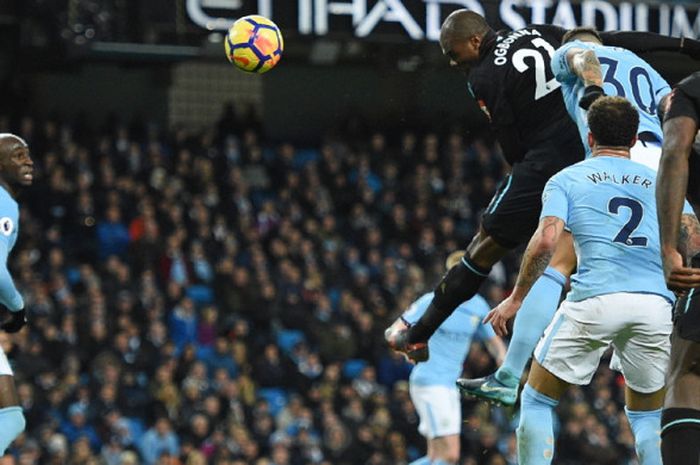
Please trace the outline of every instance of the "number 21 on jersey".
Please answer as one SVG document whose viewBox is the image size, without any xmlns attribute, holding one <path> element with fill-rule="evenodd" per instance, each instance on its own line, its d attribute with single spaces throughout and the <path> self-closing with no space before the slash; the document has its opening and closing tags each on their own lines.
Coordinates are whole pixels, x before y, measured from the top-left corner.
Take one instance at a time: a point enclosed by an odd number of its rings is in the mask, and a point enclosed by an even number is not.
<svg viewBox="0 0 700 465">
<path fill-rule="evenodd" d="M 512 57 L 512 62 L 517 71 L 522 73 L 530 68 L 530 64 L 525 61 L 527 58 L 530 63 L 534 62 L 535 80 L 535 92 L 534 99 L 538 100 L 560 87 L 561 84 L 554 78 L 548 80 L 546 72 L 552 57 L 555 52 L 554 47 L 541 37 L 531 39 L 531 44 L 537 48 L 533 49 L 520 49 L 515 52 Z M 543 49 L 549 55 L 545 61 L 544 52 L 540 49 Z"/>
</svg>

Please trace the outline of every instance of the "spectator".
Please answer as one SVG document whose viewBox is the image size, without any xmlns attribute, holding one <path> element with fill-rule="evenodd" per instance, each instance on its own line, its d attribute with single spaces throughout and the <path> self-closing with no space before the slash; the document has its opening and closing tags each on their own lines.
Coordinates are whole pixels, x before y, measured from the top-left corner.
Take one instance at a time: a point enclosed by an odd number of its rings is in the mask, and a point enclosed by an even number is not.
<svg viewBox="0 0 700 465">
<path fill-rule="evenodd" d="M 171 456 L 176 456 L 179 452 L 179 443 L 176 435 L 172 430 L 170 422 L 166 417 L 159 417 L 156 421 L 154 426 L 150 428 L 145 432 L 138 445 L 139 451 L 143 460 L 144 465 L 155 465 L 163 454 L 167 454 Z"/>
</svg>

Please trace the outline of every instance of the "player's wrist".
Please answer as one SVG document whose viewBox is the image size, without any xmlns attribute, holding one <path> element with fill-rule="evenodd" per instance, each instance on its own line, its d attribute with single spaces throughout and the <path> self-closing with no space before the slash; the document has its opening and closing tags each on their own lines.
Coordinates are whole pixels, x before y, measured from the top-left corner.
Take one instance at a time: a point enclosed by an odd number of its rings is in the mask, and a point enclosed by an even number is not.
<svg viewBox="0 0 700 465">
<path fill-rule="evenodd" d="M 661 254 L 663 257 L 667 257 L 674 256 L 680 254 L 680 253 L 677 248 L 677 244 L 666 244 L 668 245 L 663 245 L 661 248 Z"/>
</svg>

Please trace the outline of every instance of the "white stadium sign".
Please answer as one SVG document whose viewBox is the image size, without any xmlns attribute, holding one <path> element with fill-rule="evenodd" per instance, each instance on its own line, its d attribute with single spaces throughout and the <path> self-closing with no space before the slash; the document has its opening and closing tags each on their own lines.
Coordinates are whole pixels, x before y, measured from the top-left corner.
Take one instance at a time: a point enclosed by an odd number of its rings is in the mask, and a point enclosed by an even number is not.
<svg viewBox="0 0 700 465">
<path fill-rule="evenodd" d="M 253 13 L 269 17 L 286 30 L 295 29 L 300 35 L 319 36 L 342 33 L 361 38 L 390 33 L 412 39 L 437 41 L 441 22 L 455 8 L 468 8 L 485 15 L 488 21 L 495 26 L 517 29 L 533 23 L 550 23 L 569 28 L 583 25 L 596 27 L 601 30 L 624 30 L 651 31 L 673 36 L 700 37 L 700 16 L 697 2 L 684 3 L 634 2 L 610 2 L 599 0 L 428 0 L 347 0 L 343 1 L 321 0 L 187 0 L 186 6 L 188 15 L 192 22 L 207 30 L 226 30 L 236 18 Z"/>
</svg>

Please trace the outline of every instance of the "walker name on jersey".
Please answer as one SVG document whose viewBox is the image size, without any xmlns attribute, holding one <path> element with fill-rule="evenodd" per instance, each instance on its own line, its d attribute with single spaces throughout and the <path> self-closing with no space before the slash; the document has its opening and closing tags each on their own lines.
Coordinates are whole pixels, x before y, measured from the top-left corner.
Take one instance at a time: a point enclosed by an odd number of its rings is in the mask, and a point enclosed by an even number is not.
<svg viewBox="0 0 700 465">
<path fill-rule="evenodd" d="M 593 184 L 608 183 L 620 185 L 637 185 L 648 189 L 653 187 L 653 181 L 647 178 L 639 175 L 623 174 L 615 174 L 617 173 L 610 174 L 604 171 L 594 173 L 586 176 Z"/>
</svg>

